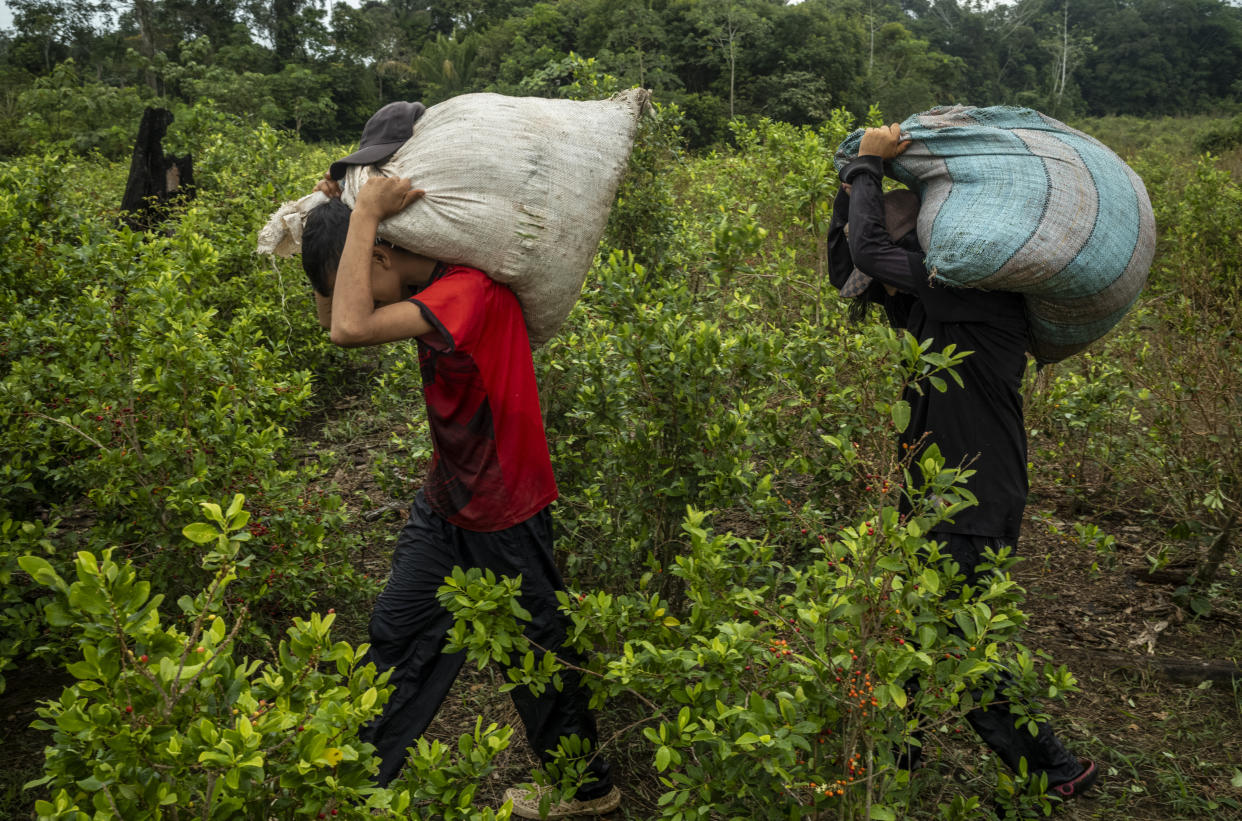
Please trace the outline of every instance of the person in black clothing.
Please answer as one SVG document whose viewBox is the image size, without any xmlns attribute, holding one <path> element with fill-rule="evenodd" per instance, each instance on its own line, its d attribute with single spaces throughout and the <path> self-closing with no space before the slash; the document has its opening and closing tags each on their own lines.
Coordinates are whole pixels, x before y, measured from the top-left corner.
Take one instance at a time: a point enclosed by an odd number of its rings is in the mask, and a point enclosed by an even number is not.
<svg viewBox="0 0 1242 821">
<path fill-rule="evenodd" d="M 1028 489 L 1027 452 L 1020 383 L 1026 365 L 1027 323 L 1023 298 L 1020 294 L 948 287 L 930 282 L 915 229 L 919 200 L 911 191 L 882 192 L 883 163 L 906 150 L 897 124 L 865 131 L 858 157 L 841 170 L 842 187 L 836 198 L 828 238 L 830 282 L 852 299 L 851 316 L 861 320 L 871 304 L 881 304 L 891 324 L 940 349 L 950 344 L 974 352 L 956 367 L 964 386 L 951 383 L 944 393 L 907 387 L 903 397 L 911 406 L 910 422 L 898 441 L 902 455 L 936 443 L 948 466 L 969 465 L 975 472 L 965 485 L 979 502 L 937 526 L 927 538 L 944 544 L 970 585 L 977 586 L 979 565 L 987 548 L 1016 547 Z M 1024 757 L 1031 775 L 1046 773 L 1053 797 L 1072 798 L 1089 788 L 1097 776 L 1096 763 L 1070 755 L 1045 722 L 1034 737 L 1027 726 L 1018 727 L 1006 704 L 995 702 L 967 713 L 969 724 L 1006 765 L 1016 771 Z M 919 750 L 915 748 L 909 762 L 914 766 Z"/>
</svg>

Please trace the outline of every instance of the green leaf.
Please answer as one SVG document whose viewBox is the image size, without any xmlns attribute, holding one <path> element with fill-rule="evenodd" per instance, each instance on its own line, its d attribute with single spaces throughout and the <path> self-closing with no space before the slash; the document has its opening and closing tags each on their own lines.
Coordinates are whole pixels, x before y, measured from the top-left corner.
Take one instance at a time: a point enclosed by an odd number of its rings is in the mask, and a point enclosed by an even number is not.
<svg viewBox="0 0 1242 821">
<path fill-rule="evenodd" d="M 220 506 L 214 503 L 208 502 L 199 503 L 209 518 L 223 528 L 225 524 Z"/>
<path fill-rule="evenodd" d="M 63 581 L 47 561 L 35 556 L 28 555 L 19 557 L 18 562 L 21 568 L 33 578 L 38 583 L 48 587 L 63 588 Z"/>
<path fill-rule="evenodd" d="M 900 433 L 905 431 L 909 424 L 911 411 L 909 403 L 904 400 L 900 400 L 891 406 L 891 416 L 895 429 Z"/>
<path fill-rule="evenodd" d="M 219 532 L 217 528 L 209 524 L 200 522 L 188 525 L 182 529 L 182 534 L 189 540 L 197 544 L 204 544 L 215 539 Z"/>
</svg>

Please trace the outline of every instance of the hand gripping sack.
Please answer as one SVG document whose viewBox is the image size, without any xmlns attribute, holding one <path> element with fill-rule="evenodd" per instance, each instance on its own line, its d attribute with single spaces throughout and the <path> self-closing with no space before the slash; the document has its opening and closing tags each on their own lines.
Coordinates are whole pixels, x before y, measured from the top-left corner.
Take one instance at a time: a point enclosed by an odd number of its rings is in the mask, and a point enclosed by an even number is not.
<svg viewBox="0 0 1242 821">
<path fill-rule="evenodd" d="M 649 102 L 649 92 L 635 88 L 606 100 L 585 102 L 542 98 L 517 98 L 487 93 L 462 95 L 430 107 L 414 124 L 411 138 L 381 167 L 355 166 L 347 173 L 342 200 L 352 207 L 358 191 L 371 174 L 409 177 L 414 186 L 425 190 L 427 195 L 380 225 L 378 235 L 396 245 L 442 261 L 476 267 L 514 290 L 520 301 L 532 343 L 542 343 L 554 335 L 576 301 L 599 244 L 619 182 L 626 170 L 639 118 Z"/>
<path fill-rule="evenodd" d="M 952 106 L 914 115 L 901 124 L 903 136 L 913 141 L 907 151 L 891 162 L 886 172 L 918 193 L 922 201 L 917 230 L 932 279 L 949 285 L 1024 293 L 1031 333 L 1030 351 L 1041 362 L 1055 362 L 1082 350 L 1109 331 L 1126 313 L 1144 286 L 1155 248 L 1155 222 L 1143 182 L 1117 155 L 1095 139 L 1038 112 L 1024 108 Z M 862 133 L 860 129 L 842 142 L 834 159 L 838 170 L 856 156 Z"/>
</svg>

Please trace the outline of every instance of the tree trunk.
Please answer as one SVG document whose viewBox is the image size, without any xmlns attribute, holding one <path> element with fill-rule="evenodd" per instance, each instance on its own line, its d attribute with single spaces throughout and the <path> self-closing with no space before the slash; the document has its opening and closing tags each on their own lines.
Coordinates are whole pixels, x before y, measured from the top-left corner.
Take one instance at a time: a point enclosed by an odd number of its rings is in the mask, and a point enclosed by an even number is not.
<svg viewBox="0 0 1242 821">
<path fill-rule="evenodd" d="M 734 119 L 735 71 L 735 54 L 731 34 L 730 39 L 730 120 Z"/>
<path fill-rule="evenodd" d="M 152 58 L 155 53 L 155 35 L 153 25 L 153 9 L 151 0 L 134 0 L 133 9 L 134 15 L 139 27 L 141 50 L 142 55 L 147 58 Z M 158 93 L 157 81 L 151 70 L 145 69 L 145 81 L 150 88 Z"/>
<path fill-rule="evenodd" d="M 121 206 L 127 223 L 136 230 L 145 230 L 161 219 L 168 201 L 174 197 L 188 198 L 193 196 L 193 169 L 191 156 L 165 157 L 162 148 L 162 141 L 174 117 L 167 109 L 146 108 L 141 122 L 132 157 L 130 171 Z"/>
<path fill-rule="evenodd" d="M 273 4 L 273 16 L 274 20 L 273 43 L 275 53 L 282 63 L 291 62 L 297 54 L 299 47 L 296 17 L 297 9 L 297 0 L 276 0 Z"/>
<path fill-rule="evenodd" d="M 1068 57 L 1068 0 L 1066 0 L 1064 7 L 1063 22 L 1063 42 L 1059 86 L 1057 94 L 1057 104 L 1059 110 L 1066 85 Z"/>
</svg>

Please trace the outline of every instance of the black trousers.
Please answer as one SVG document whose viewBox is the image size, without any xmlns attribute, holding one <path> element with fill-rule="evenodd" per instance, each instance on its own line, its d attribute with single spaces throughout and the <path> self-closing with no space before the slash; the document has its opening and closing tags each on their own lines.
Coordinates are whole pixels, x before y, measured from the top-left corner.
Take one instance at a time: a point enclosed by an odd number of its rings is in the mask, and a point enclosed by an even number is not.
<svg viewBox="0 0 1242 821">
<path fill-rule="evenodd" d="M 375 603 L 369 627 L 371 645 L 367 658 L 381 670 L 392 669 L 389 681 L 395 688 L 381 715 L 363 729 L 362 738 L 375 746 L 381 761 L 378 783 L 385 786 L 398 774 L 406 758 L 406 750 L 421 736 L 435 715 L 464 663 L 465 652 L 447 654 L 441 651 L 454 619 L 436 600 L 436 592 L 455 567 L 490 569 L 498 576 L 523 577 L 519 602 L 532 616 L 524 634 L 541 647 L 556 652 L 564 641 L 568 620 L 560 611 L 555 592 L 565 589 L 553 558 L 550 512 L 546 508 L 526 521 L 502 531 L 483 533 L 460 529 L 431 510 L 420 490 L 394 549 L 390 579 Z M 537 698 L 524 686 L 510 692 L 532 748 L 545 761 L 563 736 L 576 735 L 598 745 L 597 728 L 577 671 L 562 671 L 563 689 L 550 686 Z M 597 780 L 578 791 L 581 798 L 594 798 L 612 788 L 610 768 L 603 756 L 596 756 L 588 768 Z M 574 653 L 557 654 L 580 667 L 582 659 Z"/>
<path fill-rule="evenodd" d="M 1049 786 L 1063 783 L 1076 777 L 1082 769 L 1077 759 L 1061 744 L 1049 723 L 1037 723 L 1038 733 L 1032 736 L 1028 725 L 1016 726 L 1017 717 L 1011 712 L 1007 703 L 992 703 L 986 708 L 979 707 L 968 712 L 965 718 L 978 736 L 1012 771 L 1017 772 L 1022 759 L 1026 760 L 1029 774 L 1047 773 Z M 1001 538 L 938 532 L 931 532 L 928 540 L 946 543 L 947 549 L 965 577 L 965 584 L 977 587 L 981 574 L 977 570 L 987 547 L 996 552 L 1013 541 Z M 994 681 L 998 698 L 1004 699 L 1003 689 L 1008 682 L 1005 675 Z M 916 692 L 920 682 L 912 681 L 908 688 Z M 912 750 L 912 758 L 917 761 L 917 751 Z"/>
</svg>

